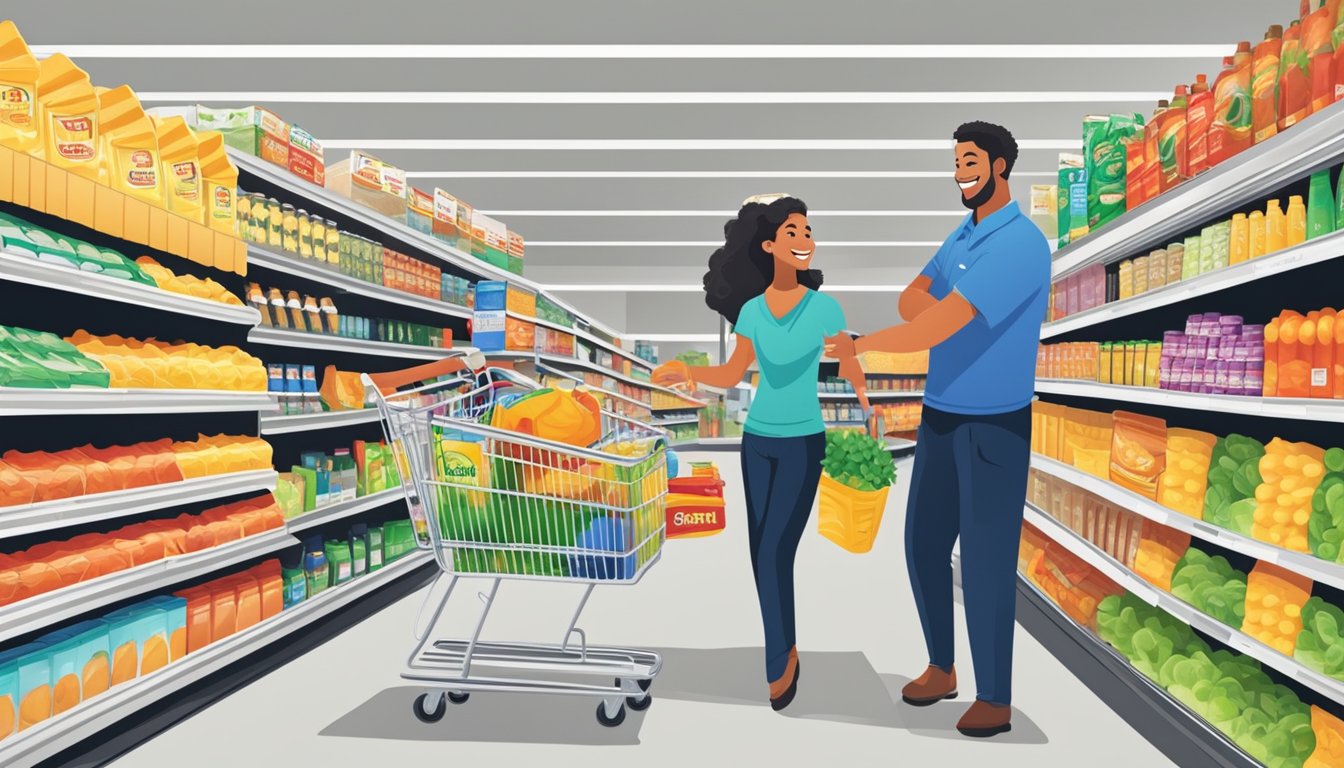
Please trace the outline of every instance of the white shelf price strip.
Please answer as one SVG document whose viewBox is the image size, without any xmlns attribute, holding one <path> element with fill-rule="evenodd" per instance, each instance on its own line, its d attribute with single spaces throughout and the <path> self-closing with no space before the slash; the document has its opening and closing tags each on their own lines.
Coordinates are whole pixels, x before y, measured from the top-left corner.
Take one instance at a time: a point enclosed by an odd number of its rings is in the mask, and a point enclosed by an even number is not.
<svg viewBox="0 0 1344 768">
<path fill-rule="evenodd" d="M 375 423 L 379 421 L 379 415 L 376 407 L 357 410 L 336 411 L 308 414 L 262 416 L 260 420 L 260 432 L 262 436 L 315 430 L 330 429 L 360 424 Z"/>
<path fill-rule="evenodd" d="M 219 390 L 184 390 L 174 389 L 77 387 L 62 389 L 37 389 L 10 387 L 0 387 L 0 416 L 41 415 L 130 414 L 234 412 L 270 412 L 276 407 L 266 392 L 254 392 Z"/>
<path fill-rule="evenodd" d="M 114 518 L 127 517 L 143 512 L 172 507 L 254 491 L 274 490 L 277 474 L 270 469 L 221 474 L 104 493 L 93 494 L 18 506 L 0 507 L 0 539 Z"/>
<path fill-rule="evenodd" d="M 109 300 L 227 323 L 254 326 L 260 321 L 260 315 L 250 307 L 229 304 L 168 291 L 153 286 L 92 272 L 85 272 L 73 266 L 65 266 L 49 261 L 41 261 L 0 249 L 0 279 L 74 293 L 84 296 Z"/>
<path fill-rule="evenodd" d="M 231 565 L 299 543 L 297 539 L 281 528 L 204 550 L 151 562 L 41 594 L 3 607 L 0 611 L 0 643 L 28 632 L 44 628 L 99 607 L 137 596 L 153 590 L 212 573 Z"/>
<path fill-rule="evenodd" d="M 1133 386 L 1106 384 L 1088 381 L 1052 379 L 1037 379 L 1036 391 L 1040 393 L 1111 400 L 1196 410 L 1263 417 L 1333 422 L 1344 421 L 1344 400 L 1316 398 L 1270 398 L 1247 396 L 1202 394 Z"/>
<path fill-rule="evenodd" d="M 429 552 L 413 551 L 378 571 L 363 575 L 348 583 L 332 588 L 248 629 L 211 644 L 157 671 L 115 687 L 67 712 L 36 725 L 0 743 L 0 764 L 10 768 L 28 768 L 119 722 L 129 714 L 142 709 L 215 672 L 237 663 L 249 655 L 356 601 L 398 578 L 433 562 Z"/>
<path fill-rule="evenodd" d="M 1111 503 L 1162 525 L 1233 551 L 1278 565 L 1304 576 L 1339 589 L 1344 589 L 1344 565 L 1329 562 L 1310 555 L 1281 548 L 1196 519 L 1167 508 L 1152 500 L 1070 466 L 1034 453 L 1031 459 L 1031 467 L 1050 476 L 1101 497 Z"/>
<path fill-rule="evenodd" d="M 1294 659 L 1284 655 L 1237 629 L 1231 628 L 1172 595 L 1152 587 L 1123 565 L 1050 516 L 1027 503 L 1025 510 L 1025 519 L 1055 541 L 1146 602 L 1155 605 L 1194 628 L 1218 640 L 1234 650 L 1252 658 L 1286 675 L 1338 703 L 1344 703 L 1344 683 L 1306 668 Z"/>
<path fill-rule="evenodd" d="M 1263 257 L 1218 269 L 1119 301 L 1115 301 L 1044 324 L 1041 331 L 1041 338 L 1046 339 L 1099 324 L 1241 285 L 1274 275 L 1344 257 L 1344 231 L 1338 231 Z"/>
<path fill-rule="evenodd" d="M 397 487 L 354 499 L 319 507 L 287 521 L 287 529 L 292 533 L 296 533 L 329 523 L 348 518 L 396 501 L 404 499 L 403 489 Z"/>
<path fill-rule="evenodd" d="M 249 343 L 332 351 L 409 359 L 439 360 L 452 356 L 460 350 L 456 348 L 432 347 L 381 341 L 354 339 L 335 335 L 303 332 L 294 330 L 269 327 L 256 327 L 249 332 L 248 339 Z"/>
</svg>

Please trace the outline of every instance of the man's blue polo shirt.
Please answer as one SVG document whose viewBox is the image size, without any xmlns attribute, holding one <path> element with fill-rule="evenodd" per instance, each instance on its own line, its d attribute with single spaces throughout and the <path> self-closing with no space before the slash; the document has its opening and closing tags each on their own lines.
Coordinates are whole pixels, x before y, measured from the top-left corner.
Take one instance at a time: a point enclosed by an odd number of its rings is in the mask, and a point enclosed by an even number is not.
<svg viewBox="0 0 1344 768">
<path fill-rule="evenodd" d="M 920 274 L 931 278 L 930 293 L 939 301 L 955 290 L 977 310 L 976 316 L 955 335 L 932 349 L 924 403 L 943 412 L 971 415 L 999 414 L 1029 406 L 1033 396 L 1040 328 L 1046 312 L 1050 289 L 1051 253 L 1041 229 L 1023 215 L 1015 201 L 976 224 L 971 214 L 947 239 Z"/>
</svg>

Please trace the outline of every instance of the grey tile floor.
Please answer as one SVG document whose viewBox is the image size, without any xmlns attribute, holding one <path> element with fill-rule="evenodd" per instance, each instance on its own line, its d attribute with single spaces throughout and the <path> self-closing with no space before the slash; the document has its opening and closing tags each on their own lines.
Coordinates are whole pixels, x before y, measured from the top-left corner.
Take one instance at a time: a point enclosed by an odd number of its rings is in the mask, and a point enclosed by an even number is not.
<svg viewBox="0 0 1344 768">
<path fill-rule="evenodd" d="M 654 686 L 655 704 L 614 730 L 596 724 L 592 700 L 477 694 L 434 726 L 415 721 L 409 707 L 418 690 L 400 679 L 420 595 L 413 595 L 151 740 L 112 764 L 120 768 L 175 768 L 187 762 L 197 768 L 279 764 L 337 766 L 402 765 L 676 766 L 717 766 L 744 759 L 763 765 L 888 765 L 1152 767 L 1171 763 L 1096 697 L 1020 627 L 1017 635 L 1014 731 L 991 741 L 964 739 L 953 727 L 974 691 L 963 622 L 958 621 L 962 697 L 923 710 L 900 704 L 899 689 L 926 661 L 902 555 L 902 526 L 909 461 L 901 462 L 878 543 L 869 555 L 851 556 L 808 529 L 797 560 L 799 639 L 805 671 L 797 700 L 784 716 L 765 707 L 761 635 L 751 582 L 736 454 L 712 453 L 729 485 L 729 528 L 718 537 L 668 542 L 662 560 L 638 586 L 597 589 L 582 622 L 592 642 L 662 650 L 666 667 Z M 511 582 L 504 585 L 486 635 L 501 639 L 557 640 L 579 595 L 577 586 Z M 441 625 L 448 635 L 467 620 L 474 601 L 464 593 Z"/>
</svg>

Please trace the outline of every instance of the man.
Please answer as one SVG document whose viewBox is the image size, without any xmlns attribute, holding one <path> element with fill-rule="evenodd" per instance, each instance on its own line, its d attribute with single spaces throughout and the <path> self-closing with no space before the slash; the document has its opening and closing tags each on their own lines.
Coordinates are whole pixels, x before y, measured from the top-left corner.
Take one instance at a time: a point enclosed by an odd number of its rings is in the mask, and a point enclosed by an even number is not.
<svg viewBox="0 0 1344 768">
<path fill-rule="evenodd" d="M 978 695 L 956 727 L 969 736 L 991 736 L 1011 729 L 1011 662 L 1015 615 L 1015 572 L 1029 463 L 1032 400 L 1039 332 L 1048 304 L 1051 254 L 1045 237 L 1014 203 L 1007 182 L 1018 153 L 1016 142 L 1003 126 L 971 121 L 955 130 L 955 179 L 969 214 L 899 299 L 899 313 L 906 322 L 854 340 L 844 333 L 827 339 L 827 350 L 849 370 L 857 353 L 932 351 L 914 462 L 906 528 L 906 559 L 929 655 L 929 668 L 902 690 L 905 702 L 920 707 L 957 696 L 953 632 L 953 589 L 950 556 L 958 536 L 965 609 Z"/>
</svg>

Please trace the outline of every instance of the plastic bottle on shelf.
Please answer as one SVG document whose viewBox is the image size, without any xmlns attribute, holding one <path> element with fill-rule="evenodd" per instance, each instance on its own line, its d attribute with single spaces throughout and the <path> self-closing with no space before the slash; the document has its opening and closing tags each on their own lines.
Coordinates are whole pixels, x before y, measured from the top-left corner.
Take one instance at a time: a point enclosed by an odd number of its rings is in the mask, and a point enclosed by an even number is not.
<svg viewBox="0 0 1344 768">
<path fill-rule="evenodd" d="M 1201 237 L 1197 235 L 1186 238 L 1184 244 L 1184 253 L 1182 279 L 1188 280 L 1198 276 L 1202 273 L 1202 250 Z"/>
<path fill-rule="evenodd" d="M 1160 136 L 1162 116 L 1169 108 L 1169 101 L 1163 98 L 1158 103 L 1150 119 L 1144 128 L 1144 166 L 1142 187 L 1144 201 L 1149 200 L 1157 196 L 1161 190 L 1161 171 L 1159 158 Z"/>
<path fill-rule="evenodd" d="M 1174 94 L 1169 107 L 1161 116 L 1159 130 L 1159 155 L 1160 171 L 1159 190 L 1164 192 L 1174 187 L 1190 175 L 1187 152 L 1188 120 L 1187 116 L 1188 100 L 1187 85 L 1180 84 L 1175 87 Z"/>
<path fill-rule="evenodd" d="M 1303 24 L 1303 42 L 1304 52 L 1308 58 L 1308 70 L 1310 77 L 1310 113 L 1318 112 L 1333 103 L 1336 97 L 1333 76 L 1333 63 L 1335 44 L 1333 35 L 1337 20 L 1340 0 L 1319 0 L 1316 9 L 1305 18 Z"/>
<path fill-rule="evenodd" d="M 1252 123 L 1254 143 L 1260 143 L 1277 134 L 1278 98 L 1277 91 L 1282 47 L 1283 27 L 1277 24 L 1269 26 L 1264 39 L 1254 49 L 1252 63 Z"/>
<path fill-rule="evenodd" d="M 1297 124 L 1309 114 L 1310 106 L 1310 79 L 1307 72 L 1307 56 L 1302 44 L 1302 26 L 1299 20 L 1294 20 L 1284 35 L 1280 58 L 1280 74 L 1278 84 L 1279 101 L 1277 127 L 1280 132 Z"/>
<path fill-rule="evenodd" d="M 1133 265 L 1132 261 L 1127 259 L 1121 262 L 1119 266 L 1119 294 L 1118 298 L 1121 300 L 1127 299 L 1133 296 Z"/>
<path fill-rule="evenodd" d="M 1268 201 L 1265 216 L 1265 254 L 1275 253 L 1286 247 L 1287 239 L 1287 224 L 1286 217 L 1280 206 L 1280 201 L 1276 199 Z"/>
<path fill-rule="evenodd" d="M 1229 264 L 1237 264 L 1248 260 L 1250 256 L 1250 246 L 1249 221 L 1245 213 L 1238 213 L 1233 215 L 1230 225 L 1229 238 Z"/>
<path fill-rule="evenodd" d="M 1334 397 L 1335 381 L 1335 326 L 1338 321 L 1337 312 L 1332 308 L 1323 308 L 1316 324 L 1316 342 L 1313 354 L 1311 376 L 1311 398 L 1330 398 Z"/>
<path fill-rule="evenodd" d="M 1213 88 L 1214 96 L 1213 117 L 1208 136 L 1208 162 L 1210 166 L 1215 165 L 1251 146 L 1252 142 L 1251 93 L 1251 67 L 1252 55 L 1250 41 L 1241 41 L 1238 45 L 1235 53 L 1215 81 Z"/>
<path fill-rule="evenodd" d="M 1307 207 L 1307 226 L 1306 239 L 1311 240 L 1332 233 L 1336 226 L 1336 204 L 1331 187 L 1329 169 L 1311 174 Z"/>
<path fill-rule="evenodd" d="M 1266 252 L 1266 223 L 1264 213 L 1256 209 L 1247 216 L 1248 245 L 1248 258 L 1253 259 L 1263 256 Z"/>
<path fill-rule="evenodd" d="M 1307 218 L 1306 205 L 1301 195 L 1292 195 L 1289 199 L 1288 209 L 1286 215 L 1286 246 L 1290 247 L 1300 244 L 1306 240 Z"/>
<path fill-rule="evenodd" d="M 1206 74 L 1198 74 L 1195 81 L 1190 87 L 1190 96 L 1187 111 L 1187 147 L 1186 156 L 1188 167 L 1188 175 L 1192 177 L 1208 169 L 1208 136 L 1212 121 L 1214 102 L 1214 94 L 1210 91 Z"/>
</svg>

